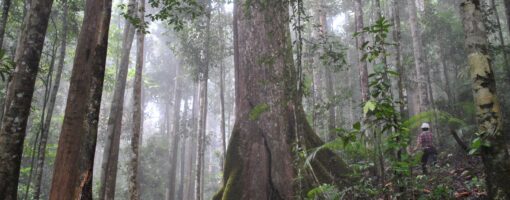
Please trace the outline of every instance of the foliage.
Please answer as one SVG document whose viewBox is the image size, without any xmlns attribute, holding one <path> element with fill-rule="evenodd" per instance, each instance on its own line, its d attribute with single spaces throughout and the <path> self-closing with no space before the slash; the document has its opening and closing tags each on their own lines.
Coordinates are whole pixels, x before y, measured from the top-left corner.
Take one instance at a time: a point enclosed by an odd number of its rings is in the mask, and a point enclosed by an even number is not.
<svg viewBox="0 0 510 200">
<path fill-rule="evenodd" d="M 15 65 L 12 59 L 8 56 L 4 50 L 0 49 L 0 76 L 2 80 L 2 81 L 6 81 L 6 77 L 8 77 L 11 73 Z"/>
</svg>

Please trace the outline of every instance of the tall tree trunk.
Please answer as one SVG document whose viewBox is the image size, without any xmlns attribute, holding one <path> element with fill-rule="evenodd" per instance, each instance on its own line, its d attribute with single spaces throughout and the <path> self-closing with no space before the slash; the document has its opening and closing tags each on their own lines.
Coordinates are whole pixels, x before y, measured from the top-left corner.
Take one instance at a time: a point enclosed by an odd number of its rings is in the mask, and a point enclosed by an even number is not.
<svg viewBox="0 0 510 200">
<path fill-rule="evenodd" d="M 128 169 L 129 170 L 128 174 L 129 200 L 139 200 L 140 198 L 138 170 L 139 170 L 138 163 L 139 165 L 139 151 L 141 130 L 143 125 L 142 118 L 143 113 L 142 110 L 142 84 L 144 61 L 144 30 L 138 29 L 137 32 L 137 49 L 136 72 L 134 81 L 133 92 L 133 113 L 132 117 L 133 121 L 133 125 L 131 141 L 131 157 Z M 138 16 L 143 24 L 144 20 L 145 0 L 139 0 L 138 5 Z"/>
<path fill-rule="evenodd" d="M 2 14 L 0 20 L 0 49 L 3 49 L 3 42 L 5 34 L 7 22 L 8 22 L 8 18 L 11 4 L 12 4 L 12 0 L 3 0 L 2 5 Z"/>
<path fill-rule="evenodd" d="M 101 169 L 99 193 L 99 200 L 113 200 L 115 195 L 116 180 L 117 174 L 117 167 L 120 144 L 120 138 L 122 130 L 122 121 L 124 100 L 124 96 L 126 88 L 127 76 L 129 68 L 130 54 L 135 32 L 135 28 L 127 19 L 125 22 L 123 37 L 123 47 L 119 69 L 116 79 L 115 89 L 110 109 L 110 113 L 108 121 L 105 144 Z M 135 13 L 136 7 L 136 0 L 129 0 L 127 14 L 131 16 Z"/>
<path fill-rule="evenodd" d="M 487 33 L 484 26 L 481 8 L 481 1 L 475 0 L 464 0 L 461 6 L 462 19 L 466 37 L 465 44 L 468 56 L 468 61 L 470 68 L 470 73 L 477 114 L 477 119 L 479 132 L 483 140 L 489 142 L 490 146 L 482 146 L 481 151 L 482 159 L 486 169 L 487 178 L 486 178 L 489 197 L 492 199 L 510 199 L 510 184 L 507 183 L 510 178 L 510 158 L 507 145 L 502 130 L 503 127 L 500 106 L 496 93 L 496 86 L 491 58 L 489 52 L 489 47 Z"/>
<path fill-rule="evenodd" d="M 428 70 L 426 64 L 425 66 L 423 51 L 422 39 L 420 27 L 418 23 L 417 14 L 416 2 L 413 0 L 408 2 L 409 6 L 408 8 L 409 12 L 409 21 L 411 29 L 411 34 L 412 38 L 415 69 L 418 82 L 419 98 L 420 108 L 420 112 L 428 111 L 430 104 L 428 92 Z"/>
<path fill-rule="evenodd" d="M 17 199 L 17 189 L 19 178 L 21 160 L 28 116 L 29 116 L 39 65 L 53 0 L 34 0 L 27 17 L 25 19 L 15 57 L 15 69 L 12 75 L 12 80 L 8 86 L 5 103 L 6 107 L 0 131 L 0 181 L 0 199 Z"/>
<path fill-rule="evenodd" d="M 92 182 L 93 166 L 95 151 L 100 108 L 104 77 L 108 42 L 108 36 L 112 4 L 111 0 L 87 0 L 85 10 L 85 14 L 81 32 L 79 36 L 75 59 L 71 77 L 69 91 L 63 125 L 59 142 L 55 164 L 55 169 L 50 196 L 50 200 L 92 199 Z"/>
<path fill-rule="evenodd" d="M 491 6 L 495 16 L 497 28 L 498 30 L 498 38 L 500 41 L 501 48 L 503 48 L 502 55 L 503 53 L 504 62 L 506 66 L 507 64 L 507 67 L 509 63 L 508 60 L 508 55 L 506 49 L 506 47 L 503 35 L 503 31 L 500 18 L 499 15 L 496 2 L 495 0 L 491 0 Z M 507 70 L 507 71 L 510 76 L 510 69 Z M 510 83 L 510 79 L 509 78 L 509 81 Z"/>
<path fill-rule="evenodd" d="M 189 179 L 185 199 L 195 200 L 194 194 L 195 184 L 195 178 L 197 177 L 192 175 L 197 172 L 195 170 L 196 164 L 197 151 L 198 133 L 198 122 L 199 102 L 198 97 L 199 89 L 198 82 L 193 88 L 193 92 L 192 113 L 190 125 L 191 126 L 190 141 L 190 154 L 191 158 L 187 160 L 189 168 L 187 175 Z"/>
<path fill-rule="evenodd" d="M 220 166 L 223 172 L 227 145 L 226 132 L 225 128 L 226 124 L 225 117 L 225 77 L 226 75 L 225 70 L 225 66 L 223 58 L 223 56 L 226 56 L 225 46 L 225 42 L 220 44 L 221 48 L 221 59 L 219 69 L 220 67 L 220 124 L 220 128 L 222 143 L 222 156 Z M 219 34 L 222 41 L 226 41 L 223 25 L 227 23 L 223 18 L 224 17 L 221 17 L 221 23 L 219 28 L 218 26 L 219 32 Z M 223 15 L 224 13 L 223 4 L 219 10 L 219 16 L 224 16 Z"/>
<path fill-rule="evenodd" d="M 393 38 L 395 45 L 395 61 L 398 74 L 399 73 L 397 86 L 398 88 L 398 98 L 401 103 L 399 108 L 401 115 L 402 119 L 405 119 L 405 99 L 404 92 L 405 88 L 404 83 L 405 69 L 402 63 L 401 42 L 401 24 L 400 11 L 399 6 L 400 0 L 393 0 L 392 4 L 393 12 L 393 22 L 395 26 L 393 33 Z"/>
<path fill-rule="evenodd" d="M 203 64 L 199 70 L 199 107 L 200 111 L 198 125 L 198 142 L 197 161 L 196 165 L 197 167 L 195 191 L 195 195 L 196 200 L 203 200 L 203 180 L 202 180 L 204 176 L 203 171 L 204 163 L 205 143 L 205 139 L 207 126 L 208 92 L 209 67 L 210 61 L 210 40 L 211 12 L 211 0 L 207 0 L 206 9 L 206 21 L 207 19 L 206 31 L 205 33 L 207 38 L 205 45 L 205 59 Z"/>
<path fill-rule="evenodd" d="M 297 74 L 293 64 L 292 48 L 289 25 L 288 1 L 251 1 L 246 0 L 234 2 L 234 55 L 236 74 L 236 121 L 227 152 L 224 176 L 223 187 L 214 198 L 226 200 L 235 199 L 291 199 L 303 195 L 297 191 L 305 191 L 312 187 L 316 180 L 321 183 L 327 183 L 341 186 L 348 180 L 347 175 L 350 171 L 337 155 L 327 150 L 319 151 L 312 163 L 313 168 L 317 179 L 313 179 L 311 173 L 302 172 L 303 179 L 297 180 L 298 172 L 294 165 L 298 155 L 292 149 L 307 149 L 314 148 L 323 144 L 308 123 L 302 106 L 301 97 L 297 89 Z"/>
<path fill-rule="evenodd" d="M 184 103 L 184 111 L 182 119 L 182 134 L 181 132 L 182 138 L 182 144 L 180 148 L 180 157 L 179 161 L 180 165 L 179 171 L 180 177 L 179 188 L 177 192 L 177 197 L 175 197 L 179 200 L 184 200 L 184 193 L 186 180 L 187 178 L 185 177 L 186 171 L 186 160 L 190 158 L 186 156 L 188 151 L 186 151 L 189 145 L 187 141 L 188 141 L 189 137 L 188 124 L 187 118 L 188 120 L 188 101 L 187 99 Z"/>
<path fill-rule="evenodd" d="M 220 128 L 222 143 L 222 151 L 221 166 L 220 166 L 223 171 L 224 168 L 224 164 L 227 146 L 225 124 L 225 67 L 223 63 L 223 61 L 220 65 L 220 116 Z"/>
<path fill-rule="evenodd" d="M 166 198 L 168 200 L 174 200 L 176 195 L 175 192 L 177 184 L 176 179 L 178 160 L 178 153 L 181 136 L 180 131 L 180 117 L 182 97 L 181 93 L 182 93 L 181 87 L 180 70 L 180 66 L 176 66 L 174 88 L 173 124 L 173 128 L 171 132 L 172 136 L 170 150 L 171 148 L 170 155 L 170 167 L 168 173 L 168 182 Z"/>
<path fill-rule="evenodd" d="M 335 95 L 333 83 L 333 78 L 334 74 L 331 66 L 321 65 L 317 65 L 324 67 L 325 86 L 328 103 L 328 140 L 334 140 L 336 137 L 336 130 L 335 132 L 336 124 L 336 119 L 335 106 L 336 104 L 335 99 Z M 324 0 L 319 3 L 321 3 L 319 13 L 319 37 L 323 40 L 327 41 L 328 33 L 328 27 L 326 7 Z"/>
<path fill-rule="evenodd" d="M 37 166 L 35 175 L 34 190 L 34 200 L 38 200 L 40 197 L 42 181 L 43 173 L 45 162 L 45 155 L 48 137 L 49 137 L 49 131 L 51 127 L 51 123 L 59 88 L 62 75 L 63 69 L 65 65 L 65 59 L 67 43 L 68 22 L 67 18 L 68 14 L 68 5 L 67 0 L 62 0 L 63 11 L 62 20 L 62 31 L 61 40 L 60 57 L 58 63 L 58 67 L 55 76 L 55 80 L 52 87 L 48 105 L 47 114 L 43 127 L 38 152 L 39 152 L 38 157 Z"/>
<path fill-rule="evenodd" d="M 360 75 L 359 74 L 360 78 L 361 98 L 362 102 L 365 102 L 369 100 L 369 95 L 368 70 L 366 61 L 362 60 L 362 59 L 364 52 L 362 49 L 362 47 L 365 42 L 365 34 L 361 33 L 357 38 L 356 36 L 356 46 L 358 50 L 358 67 Z M 356 26 L 356 32 L 360 32 L 363 30 L 364 26 L 363 15 L 364 15 L 363 10 L 363 5 L 361 0 L 355 0 L 355 4 Z"/>
</svg>

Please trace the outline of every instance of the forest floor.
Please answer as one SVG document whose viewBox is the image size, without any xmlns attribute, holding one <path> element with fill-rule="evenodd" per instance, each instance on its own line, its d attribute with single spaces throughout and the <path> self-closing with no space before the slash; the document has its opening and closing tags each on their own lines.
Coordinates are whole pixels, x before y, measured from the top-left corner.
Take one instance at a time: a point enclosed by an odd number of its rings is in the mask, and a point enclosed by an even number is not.
<svg viewBox="0 0 510 200">
<path fill-rule="evenodd" d="M 422 172 L 421 167 L 417 167 L 413 169 L 416 184 L 413 194 L 417 199 L 424 199 L 421 197 L 426 197 L 426 199 L 464 199 L 469 200 L 486 199 L 487 195 L 484 182 L 485 174 L 483 171 L 483 165 L 478 157 L 465 155 L 466 156 L 458 156 L 454 157 L 451 153 L 447 155 L 440 155 L 435 166 L 429 166 L 429 172 L 426 176 Z"/>
</svg>

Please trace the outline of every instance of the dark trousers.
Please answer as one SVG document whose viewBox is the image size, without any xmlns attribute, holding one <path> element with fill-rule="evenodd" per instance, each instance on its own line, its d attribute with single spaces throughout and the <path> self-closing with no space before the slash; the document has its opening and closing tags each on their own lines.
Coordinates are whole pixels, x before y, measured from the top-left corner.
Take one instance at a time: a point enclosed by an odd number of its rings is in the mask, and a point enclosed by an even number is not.
<svg viewBox="0 0 510 200">
<path fill-rule="evenodd" d="M 432 161 L 433 165 L 436 161 L 437 150 L 433 147 L 428 147 L 423 149 L 423 154 L 421 159 L 422 165 L 422 169 L 424 174 L 427 174 L 427 163 L 430 161 Z"/>
</svg>

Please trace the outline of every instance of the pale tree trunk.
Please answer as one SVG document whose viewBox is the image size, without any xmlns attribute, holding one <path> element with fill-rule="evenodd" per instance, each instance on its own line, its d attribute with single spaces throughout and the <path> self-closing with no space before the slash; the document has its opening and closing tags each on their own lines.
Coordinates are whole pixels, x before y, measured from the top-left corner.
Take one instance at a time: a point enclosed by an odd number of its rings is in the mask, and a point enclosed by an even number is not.
<svg viewBox="0 0 510 200">
<path fill-rule="evenodd" d="M 71 77 L 69 91 L 63 124 L 58 147 L 50 196 L 49 200 L 55 200 L 92 199 L 92 182 L 93 166 L 102 93 L 105 69 L 107 48 L 108 44 L 108 36 L 112 4 L 111 0 L 86 0 L 85 13 L 82 29 L 79 36 L 75 59 Z"/>
<path fill-rule="evenodd" d="M 0 199 L 17 199 L 17 189 L 19 178 L 21 160 L 27 122 L 30 111 L 41 55 L 44 44 L 45 36 L 48 25 L 53 0 L 34 0 L 27 16 L 24 21 L 14 61 L 15 63 L 15 69 L 12 73 L 12 81 L 9 83 L 5 100 L 5 111 L 0 132 L 0 181 Z"/>
<path fill-rule="evenodd" d="M 226 139 L 225 120 L 225 67 L 223 63 L 223 61 L 220 65 L 220 116 L 220 128 L 222 143 L 222 153 L 221 166 L 220 166 L 223 171 L 224 168 L 224 162 L 226 153 L 227 143 Z"/>
<path fill-rule="evenodd" d="M 311 162 L 316 176 L 312 176 L 308 169 L 298 172 L 294 165 L 298 155 L 293 149 L 309 149 L 317 147 L 323 144 L 308 123 L 302 106 L 301 95 L 297 88 L 298 83 L 296 70 L 293 64 L 292 48 L 289 25 L 288 1 L 244 1 L 234 2 L 234 55 L 236 74 L 236 123 L 233 130 L 228 149 L 222 188 L 213 199 L 233 200 L 242 199 L 293 199 L 298 196 L 305 195 L 298 191 L 306 191 L 314 186 L 315 181 L 336 185 L 340 188 L 349 181 L 348 175 L 350 171 L 340 158 L 331 151 L 323 150 L 317 153 L 315 159 Z M 297 180 L 298 175 L 303 179 Z"/>
<path fill-rule="evenodd" d="M 413 0 L 408 2 L 409 6 L 408 5 L 409 15 L 409 20 L 411 31 L 415 68 L 418 84 L 420 112 L 428 111 L 430 104 L 428 92 L 428 70 L 425 64 L 424 60 L 422 39 L 420 27 L 418 23 L 417 14 L 416 2 Z"/>
<path fill-rule="evenodd" d="M 143 113 L 142 110 L 142 84 L 144 61 L 144 37 L 145 39 L 144 31 L 138 28 L 137 33 L 137 49 L 136 72 L 133 87 L 133 112 L 132 116 L 133 122 L 131 142 L 131 157 L 128 168 L 128 180 L 129 200 L 139 200 L 140 198 L 138 170 L 139 170 L 139 150 L 140 144 L 141 130 L 143 125 L 142 118 Z M 145 0 L 139 0 L 138 5 L 138 16 L 144 23 L 144 18 Z"/>
<path fill-rule="evenodd" d="M 362 49 L 362 47 L 365 42 L 365 35 L 366 34 L 362 33 L 357 37 L 356 38 L 356 46 L 358 50 L 358 67 L 360 75 L 359 74 L 360 78 L 361 98 L 362 102 L 365 102 L 369 100 L 369 95 L 368 70 L 366 61 L 362 60 L 363 54 L 365 53 Z M 361 0 L 355 0 L 355 4 L 356 32 L 360 32 L 363 30 L 364 26 L 363 15 L 364 15 L 363 10 L 363 5 Z"/>
<path fill-rule="evenodd" d="M 489 142 L 491 146 L 482 146 L 481 151 L 482 159 L 486 169 L 488 194 L 491 199 L 510 199 L 510 184 L 507 183 L 510 178 L 510 158 L 507 145 L 502 130 L 503 127 L 500 106 L 496 93 L 496 86 L 491 58 L 489 52 L 489 47 L 487 33 L 484 26 L 481 8 L 481 2 L 476 0 L 464 0 L 461 5 L 461 9 L 463 25 L 466 36 L 465 44 L 468 56 L 468 61 L 470 68 L 470 73 L 477 114 L 477 119 L 479 132 L 483 140 Z"/>
<path fill-rule="evenodd" d="M 2 14 L 0 20 L 0 49 L 3 49 L 3 42 L 5 35 L 6 27 L 8 20 L 9 13 L 11 4 L 12 4 L 12 0 L 3 0 L 2 5 Z"/>
<path fill-rule="evenodd" d="M 67 43 L 68 22 L 67 18 L 68 12 L 68 5 L 67 0 L 62 0 L 63 11 L 62 18 L 62 31 L 61 40 L 60 57 L 58 63 L 58 67 L 55 76 L 55 80 L 52 87 L 48 105 L 47 114 L 45 121 L 43 125 L 40 142 L 38 150 L 38 157 L 37 166 L 35 174 L 34 191 L 34 200 L 38 200 L 40 197 L 42 181 L 43 173 L 45 162 L 45 153 L 50 130 L 53 113 L 55 106 L 58 93 L 63 70 L 65 63 L 65 59 Z"/>
<path fill-rule="evenodd" d="M 225 74 L 226 76 L 225 69 L 225 65 L 223 61 L 223 56 L 227 55 L 226 54 L 225 48 L 225 44 L 221 42 L 221 51 L 220 49 L 221 55 L 221 59 L 219 68 L 220 72 L 220 81 L 219 86 L 220 84 L 220 128 L 222 143 L 222 156 L 220 166 L 223 172 L 227 145 L 227 143 L 225 125 L 226 124 L 225 119 Z M 219 37 L 220 37 L 222 41 L 226 41 L 223 24 L 227 24 L 223 18 L 222 16 L 221 19 L 222 25 L 221 23 L 219 28 L 218 26 L 219 32 Z M 219 10 L 219 16 L 220 16 L 224 15 L 223 4 Z"/>
<path fill-rule="evenodd" d="M 125 22 L 123 37 L 123 45 L 119 70 L 117 75 L 114 93 L 111 104 L 106 135 L 105 145 L 103 153 L 103 158 L 101 166 L 101 170 L 99 186 L 99 200 L 113 200 L 115 195 L 116 180 L 117 174 L 117 166 L 119 153 L 120 139 L 122 128 L 122 122 L 124 99 L 125 90 L 126 88 L 127 76 L 129 68 L 130 54 L 135 33 L 135 28 L 127 19 Z M 127 12 L 130 16 L 134 14 L 136 9 L 136 0 L 129 0 L 128 5 L 128 10 Z"/>
<path fill-rule="evenodd" d="M 190 157 L 191 157 L 188 161 L 189 170 L 187 174 L 189 180 L 186 193 L 186 198 L 191 200 L 195 199 L 194 193 L 195 185 L 195 180 L 196 176 L 193 176 L 196 171 L 196 161 L 197 153 L 198 144 L 197 146 L 198 140 L 198 134 L 197 136 L 198 130 L 198 122 L 199 102 L 198 98 L 199 88 L 199 82 L 194 87 L 193 91 L 192 116 L 190 126 L 191 126 L 190 141 Z"/>
<path fill-rule="evenodd" d="M 180 177 L 179 188 L 177 194 L 177 199 L 184 200 L 184 192 L 186 183 L 186 179 L 187 179 L 185 175 L 186 173 L 186 160 L 190 158 L 186 156 L 188 151 L 186 151 L 189 145 L 188 142 L 189 138 L 188 123 L 187 118 L 188 120 L 188 101 L 187 99 L 184 103 L 184 111 L 182 119 L 182 125 L 181 123 L 182 129 L 182 144 L 180 148 L 180 157 L 179 161 L 180 165 L 179 171 Z"/>
<path fill-rule="evenodd" d="M 211 0 L 207 0 L 206 5 L 206 16 L 207 20 L 206 31 L 205 33 L 207 37 L 205 47 L 205 57 L 203 65 L 199 68 L 199 106 L 200 112 L 199 111 L 198 131 L 198 146 L 196 168 L 196 175 L 195 196 L 196 200 L 203 200 L 203 180 L 202 182 L 204 176 L 203 172 L 204 162 L 205 144 L 205 140 L 207 125 L 208 91 L 208 87 L 210 56 L 210 37 L 211 15 Z"/>
<path fill-rule="evenodd" d="M 330 66 L 324 65 L 318 65 L 324 67 L 323 72 L 324 72 L 325 84 L 326 93 L 328 101 L 328 140 L 334 140 L 336 137 L 336 130 L 335 132 L 336 124 L 336 117 L 335 108 L 336 102 L 334 102 L 335 98 L 333 74 L 334 73 Z M 324 5 L 324 0 L 319 3 L 321 3 L 319 13 L 319 36 L 322 40 L 326 40 L 328 36 L 328 25 L 327 18 L 326 5 Z M 320 61 L 317 63 L 321 63 Z"/>
<path fill-rule="evenodd" d="M 397 85 L 398 89 L 398 98 L 401 103 L 399 108 L 401 115 L 402 119 L 405 119 L 405 106 L 404 102 L 405 98 L 404 93 L 405 87 L 404 85 L 405 69 L 402 63 L 401 42 L 401 25 L 400 10 L 399 8 L 400 4 L 400 0 L 393 0 L 392 4 L 393 12 L 393 22 L 395 26 L 393 33 L 393 38 L 395 45 L 395 61 L 398 74 L 399 73 Z"/>
<path fill-rule="evenodd" d="M 169 155 L 170 155 L 169 161 L 170 165 L 168 173 L 168 182 L 166 198 L 168 200 L 174 200 L 176 195 L 175 192 L 177 184 L 176 179 L 178 160 L 178 153 L 181 136 L 180 131 L 180 119 L 181 115 L 180 115 L 182 99 L 182 95 L 180 73 L 180 66 L 176 66 L 175 74 L 176 74 L 174 85 L 174 91 L 173 120 L 173 124 L 171 134 L 171 143 Z"/>
</svg>

